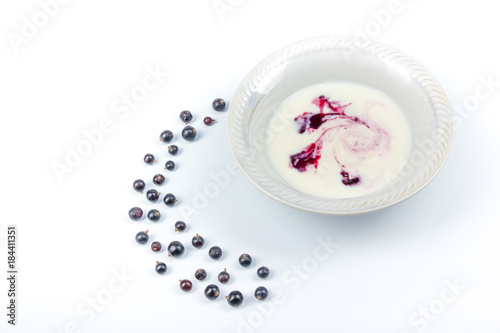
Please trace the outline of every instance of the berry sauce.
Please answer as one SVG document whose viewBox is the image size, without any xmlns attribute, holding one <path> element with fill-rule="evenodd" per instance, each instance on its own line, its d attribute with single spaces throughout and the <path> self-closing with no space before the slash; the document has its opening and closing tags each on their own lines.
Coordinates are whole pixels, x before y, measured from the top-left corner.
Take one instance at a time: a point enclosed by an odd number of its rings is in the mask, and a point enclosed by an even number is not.
<svg viewBox="0 0 500 333">
<path fill-rule="evenodd" d="M 298 125 L 298 134 L 311 133 L 320 130 L 322 132 L 316 141 L 310 144 L 299 152 L 290 156 L 290 166 L 300 172 L 305 172 L 310 165 L 316 170 L 322 155 L 322 150 L 325 137 L 329 135 L 332 130 L 336 131 L 340 128 L 346 130 L 352 125 L 356 125 L 364 127 L 374 133 L 374 137 L 366 142 L 356 142 L 349 147 L 352 153 L 363 153 L 369 151 L 382 144 L 387 140 L 387 133 L 379 129 L 372 129 L 369 124 L 361 120 L 357 117 L 346 115 L 345 110 L 351 103 L 344 105 L 337 101 L 330 101 L 328 97 L 322 95 L 312 100 L 312 104 L 318 106 L 319 112 L 305 112 L 294 118 L 295 123 Z M 359 184 L 361 180 L 359 175 L 353 176 L 346 170 L 346 166 L 338 161 L 338 157 L 334 156 L 341 169 L 340 174 L 342 178 L 342 183 L 346 186 L 350 186 Z"/>
<path fill-rule="evenodd" d="M 340 173 L 342 176 L 343 177 L 342 182 L 344 185 L 348 186 L 357 184 L 360 180 L 359 177 L 350 178 L 350 174 L 344 170 L 343 169 Z"/>
</svg>

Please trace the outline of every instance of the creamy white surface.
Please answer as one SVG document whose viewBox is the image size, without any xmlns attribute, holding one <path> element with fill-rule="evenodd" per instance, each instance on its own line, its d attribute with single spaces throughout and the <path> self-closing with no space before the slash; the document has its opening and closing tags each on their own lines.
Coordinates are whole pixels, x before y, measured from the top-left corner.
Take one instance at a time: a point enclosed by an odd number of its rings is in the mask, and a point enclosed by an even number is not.
<svg viewBox="0 0 500 333">
<path fill-rule="evenodd" d="M 409 154 L 411 145 L 411 131 L 406 118 L 401 110 L 391 98 L 379 91 L 359 84 L 340 82 L 332 82 L 312 86 L 296 92 L 283 101 L 271 121 L 275 139 L 268 143 L 267 152 L 272 165 L 284 182 L 300 191 L 317 197 L 342 198 L 362 196 L 386 186 L 390 181 L 392 175 L 397 174 L 404 164 Z M 317 169 L 310 165 L 305 172 L 300 172 L 290 166 L 290 156 L 299 152 L 318 139 L 322 132 L 321 130 L 299 134 L 294 118 L 306 112 L 320 113 L 319 108 L 311 102 L 320 95 L 328 97 L 330 101 L 337 101 L 344 105 L 352 103 L 344 109 L 347 116 L 357 117 L 372 128 L 378 127 L 388 132 L 389 143 L 384 151 L 371 154 L 354 154 L 340 144 L 340 139 L 334 136 L 349 134 L 348 123 L 344 133 L 333 131 L 324 136 L 324 144 Z M 352 175 L 361 177 L 358 184 L 347 186 L 342 183 L 341 168 L 335 159 L 335 155 Z M 353 131 L 367 132 L 367 127 L 349 121 L 353 127 Z M 343 137 L 344 142 L 349 141 L 350 137 Z M 328 122 L 321 126 L 331 126 Z M 325 106 L 324 112 L 329 112 Z"/>
</svg>

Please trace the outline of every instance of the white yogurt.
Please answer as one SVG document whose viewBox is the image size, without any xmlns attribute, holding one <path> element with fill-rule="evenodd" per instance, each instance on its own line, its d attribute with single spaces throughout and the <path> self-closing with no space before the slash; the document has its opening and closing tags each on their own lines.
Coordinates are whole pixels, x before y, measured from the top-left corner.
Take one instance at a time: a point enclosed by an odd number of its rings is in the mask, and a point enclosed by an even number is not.
<svg viewBox="0 0 500 333">
<path fill-rule="evenodd" d="M 270 121 L 275 138 L 268 144 L 267 152 L 272 165 L 283 181 L 293 188 L 313 196 L 331 198 L 346 198 L 362 196 L 375 191 L 387 185 L 391 179 L 390 175 L 397 174 L 402 168 L 409 154 L 412 141 L 410 128 L 406 118 L 402 111 L 392 99 L 380 91 L 358 84 L 342 82 L 333 82 L 315 85 L 296 92 L 281 103 L 276 113 Z"/>
</svg>

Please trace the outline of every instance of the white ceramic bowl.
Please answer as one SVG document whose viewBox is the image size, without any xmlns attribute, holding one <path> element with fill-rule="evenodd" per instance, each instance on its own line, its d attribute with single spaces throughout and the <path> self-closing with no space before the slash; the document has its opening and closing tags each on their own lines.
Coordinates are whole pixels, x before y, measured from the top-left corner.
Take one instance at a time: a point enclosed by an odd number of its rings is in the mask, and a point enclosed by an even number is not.
<svg viewBox="0 0 500 333">
<path fill-rule="evenodd" d="M 285 204 L 308 211 L 336 215 L 346 215 L 364 213 L 388 207 L 408 198 L 420 190 L 434 178 L 444 164 L 451 148 L 453 133 L 452 111 L 447 96 L 439 84 L 425 68 L 409 56 L 391 47 L 378 42 L 349 36 L 315 38 L 298 42 L 283 48 L 265 58 L 245 77 L 230 103 L 227 122 L 227 132 L 230 149 L 238 165 L 251 182 L 269 196 Z M 305 194 L 291 187 L 278 176 L 271 165 L 265 148 L 266 140 L 273 140 L 272 130 L 268 128 L 269 121 L 281 102 L 295 92 L 311 85 L 331 81 L 344 81 L 362 84 L 377 89 L 395 100 L 407 117 L 412 133 L 412 147 L 407 164 L 393 183 L 377 191 L 361 197 L 338 199 L 321 198 Z"/>
</svg>

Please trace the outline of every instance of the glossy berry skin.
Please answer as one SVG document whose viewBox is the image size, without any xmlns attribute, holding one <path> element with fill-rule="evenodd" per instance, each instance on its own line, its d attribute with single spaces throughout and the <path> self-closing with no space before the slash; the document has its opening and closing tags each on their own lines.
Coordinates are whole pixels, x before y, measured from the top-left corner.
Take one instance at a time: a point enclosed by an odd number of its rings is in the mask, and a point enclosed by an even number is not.
<svg viewBox="0 0 500 333">
<path fill-rule="evenodd" d="M 153 182 L 154 184 L 159 186 L 163 185 L 165 181 L 165 177 L 161 174 L 156 174 L 153 178 Z"/>
<path fill-rule="evenodd" d="M 171 171 L 175 169 L 175 163 L 171 160 L 170 160 L 165 163 L 165 169 Z"/>
<path fill-rule="evenodd" d="M 200 269 L 197 270 L 194 275 L 197 280 L 202 281 L 206 279 L 207 275 L 206 271 L 205 270 L 200 268 Z"/>
<path fill-rule="evenodd" d="M 205 289 L 204 293 L 207 298 L 211 300 L 215 300 L 220 295 L 220 291 L 218 286 L 214 284 L 209 284 Z"/>
<path fill-rule="evenodd" d="M 249 267 L 251 265 L 252 261 L 252 259 L 250 255 L 248 254 L 242 254 L 239 258 L 239 262 L 241 266 L 245 267 Z"/>
<path fill-rule="evenodd" d="M 258 286 L 260 287 L 256 288 L 254 295 L 257 300 L 265 300 L 268 296 L 268 292 L 267 288 L 266 288 L 262 286 Z"/>
<path fill-rule="evenodd" d="M 144 157 L 144 162 L 147 164 L 152 164 L 156 162 L 155 158 L 153 154 L 146 154 Z"/>
<path fill-rule="evenodd" d="M 137 233 L 135 237 L 137 243 L 143 245 L 147 243 L 149 239 L 148 230 L 144 231 L 142 231 Z"/>
<path fill-rule="evenodd" d="M 228 282 L 230 280 L 230 276 L 226 269 L 223 270 L 225 271 L 220 272 L 218 276 L 218 278 L 219 282 L 224 284 Z"/>
<path fill-rule="evenodd" d="M 203 121 L 205 125 L 210 126 L 215 122 L 215 119 L 212 118 L 208 116 L 206 117 L 205 117 Z"/>
<path fill-rule="evenodd" d="M 133 182 L 133 189 L 138 192 L 140 192 L 142 193 L 145 188 L 145 183 L 142 179 L 138 179 Z"/>
<path fill-rule="evenodd" d="M 156 261 L 156 265 L 155 269 L 158 274 L 164 274 L 167 270 L 167 266 L 166 264 L 162 262 Z"/>
<path fill-rule="evenodd" d="M 147 217 L 150 221 L 155 222 L 159 221 L 161 217 L 161 215 L 159 211 L 155 209 L 152 209 L 148 212 Z"/>
<path fill-rule="evenodd" d="M 174 206 L 177 201 L 177 200 L 174 194 L 170 193 L 167 193 L 164 198 L 163 200 L 164 204 L 170 207 Z"/>
<path fill-rule="evenodd" d="M 172 145 L 168 146 L 168 153 L 171 155 L 177 155 L 179 150 L 178 146 L 176 145 Z"/>
<path fill-rule="evenodd" d="M 241 292 L 239 291 L 231 291 L 227 297 L 226 295 L 226 297 L 228 304 L 234 307 L 240 306 L 243 302 L 243 296 Z"/>
<path fill-rule="evenodd" d="M 196 234 L 192 239 L 192 245 L 196 248 L 201 248 L 204 244 L 204 239 L 203 237 Z"/>
<path fill-rule="evenodd" d="M 187 292 L 192 290 L 192 286 L 193 286 L 191 281 L 186 279 L 182 280 L 179 280 L 180 284 L 180 289 L 186 292 Z"/>
<path fill-rule="evenodd" d="M 176 233 L 178 231 L 184 231 L 186 228 L 186 223 L 182 221 L 177 221 L 175 224 L 175 229 Z"/>
<path fill-rule="evenodd" d="M 182 122 L 184 122 L 184 124 L 188 124 L 193 118 L 193 116 L 191 112 L 187 110 L 180 112 L 179 117 Z"/>
<path fill-rule="evenodd" d="M 212 108 L 216 111 L 224 111 L 226 107 L 226 103 L 225 103 L 224 99 L 220 98 L 216 98 L 212 103 Z"/>
<path fill-rule="evenodd" d="M 194 141 L 197 133 L 195 128 L 191 126 L 186 126 L 182 131 L 181 135 L 183 139 L 184 139 L 187 141 Z"/>
<path fill-rule="evenodd" d="M 269 268 L 265 266 L 260 266 L 257 271 L 257 275 L 261 278 L 267 278 L 269 276 L 270 272 Z"/>
<path fill-rule="evenodd" d="M 134 207 L 129 210 L 128 214 L 131 220 L 136 221 L 141 219 L 143 215 L 143 211 L 141 208 L 137 207 Z"/>
<path fill-rule="evenodd" d="M 169 244 L 168 249 L 169 256 L 178 257 L 182 255 L 184 253 L 185 249 L 182 243 L 178 241 L 173 241 Z"/>
<path fill-rule="evenodd" d="M 156 202 L 158 200 L 161 193 L 160 193 L 154 189 L 151 189 L 146 192 L 146 197 L 149 201 L 154 202 Z"/>
<path fill-rule="evenodd" d="M 168 130 L 164 130 L 160 135 L 160 141 L 164 142 L 165 143 L 169 143 L 173 138 L 174 137 L 172 131 Z"/>
<path fill-rule="evenodd" d="M 216 246 L 214 246 L 210 248 L 209 253 L 210 258 L 216 260 L 220 259 L 222 255 L 222 251 L 220 247 Z"/>
<path fill-rule="evenodd" d="M 161 251 L 162 247 L 161 243 L 157 241 L 154 241 L 153 243 L 152 241 L 151 248 L 153 252 L 157 252 Z"/>
</svg>

